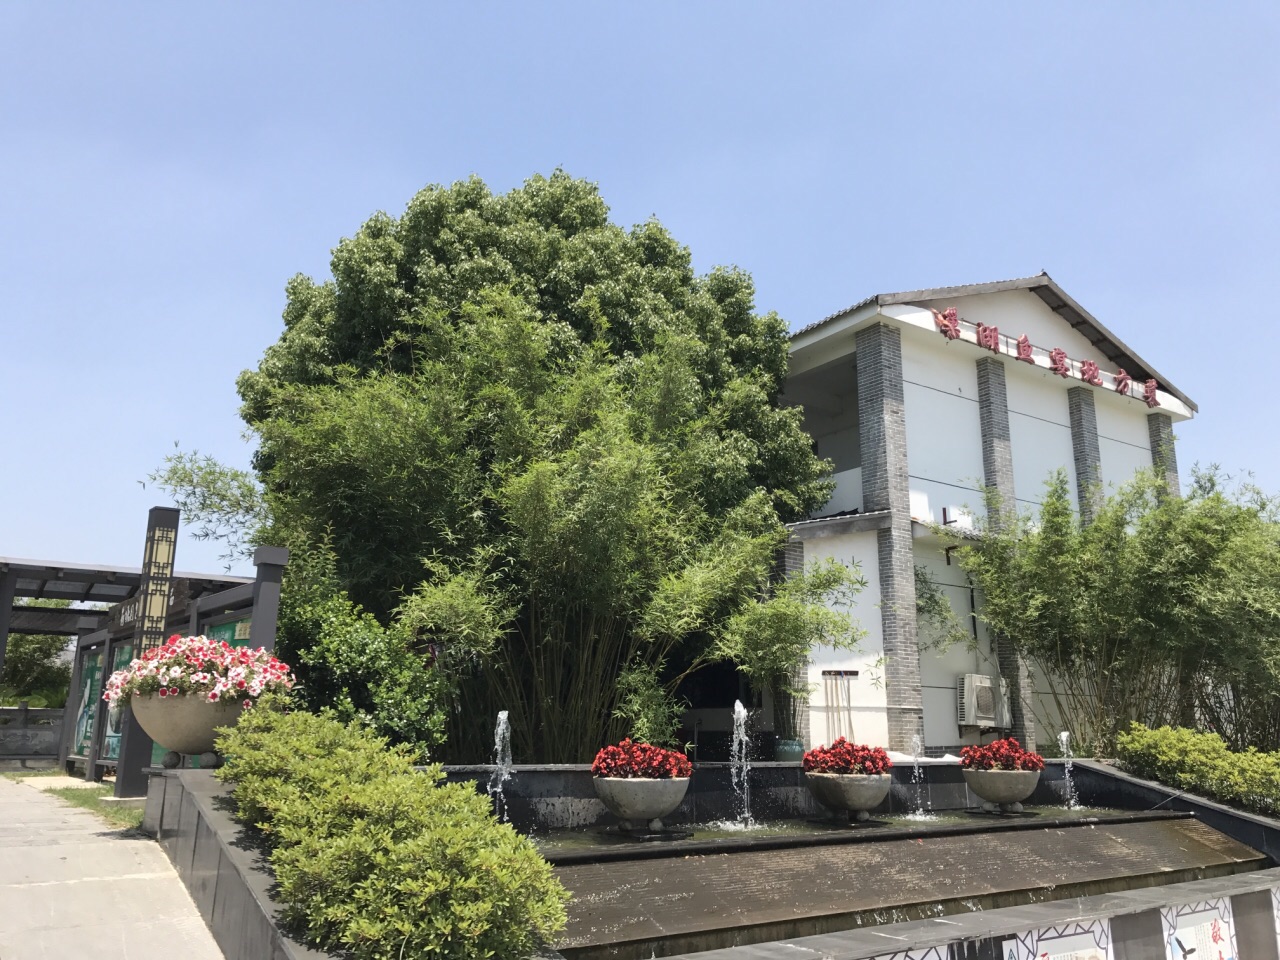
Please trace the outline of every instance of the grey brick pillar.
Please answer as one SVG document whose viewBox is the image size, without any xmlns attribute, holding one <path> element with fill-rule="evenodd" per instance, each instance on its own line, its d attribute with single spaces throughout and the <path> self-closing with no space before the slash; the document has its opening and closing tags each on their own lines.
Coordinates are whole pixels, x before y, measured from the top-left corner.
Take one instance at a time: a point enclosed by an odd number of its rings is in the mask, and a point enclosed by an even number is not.
<svg viewBox="0 0 1280 960">
<path fill-rule="evenodd" d="M 859 330 L 856 335 L 855 359 L 858 382 L 858 408 L 864 511 L 890 510 L 890 527 L 877 531 L 877 539 L 889 745 L 892 750 L 910 751 L 913 737 L 924 738 L 913 553 L 908 478 L 901 340 L 898 328 L 881 323 Z"/>
<path fill-rule="evenodd" d="M 1089 524 L 1095 515 L 1101 490 L 1101 465 L 1096 413 L 1092 387 L 1080 386 L 1068 389 L 1068 401 L 1079 510 L 1082 523 Z"/>
<path fill-rule="evenodd" d="M 985 484 L 999 493 L 1002 510 L 1012 511 L 1016 509 L 1015 492 L 1007 394 L 1004 362 L 992 356 L 977 360 L 978 395 Z M 1033 690 L 1026 662 L 1008 639 L 997 635 L 995 641 L 997 658 L 1003 678 L 1008 685 L 1013 735 L 1029 750 L 1035 750 L 1036 737 L 1032 699 Z M 992 516 L 988 521 L 997 526 L 1003 522 L 1003 516 Z"/>
<path fill-rule="evenodd" d="M 1149 439 L 1153 465 L 1157 473 L 1165 482 L 1170 493 L 1175 497 L 1180 496 L 1180 482 L 1175 449 L 1172 418 L 1166 413 L 1153 413 L 1148 415 Z"/>
<path fill-rule="evenodd" d="M 999 492 L 1005 509 L 1014 510 L 1014 480 L 1005 371 L 1004 362 L 992 356 L 977 360 L 978 395 L 985 484 Z"/>
</svg>

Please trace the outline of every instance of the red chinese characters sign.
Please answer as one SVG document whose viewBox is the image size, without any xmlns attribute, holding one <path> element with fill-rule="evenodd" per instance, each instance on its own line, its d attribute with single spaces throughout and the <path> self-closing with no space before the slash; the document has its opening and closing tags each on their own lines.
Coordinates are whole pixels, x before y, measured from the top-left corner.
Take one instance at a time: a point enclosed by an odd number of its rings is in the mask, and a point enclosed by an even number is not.
<svg viewBox="0 0 1280 960">
<path fill-rule="evenodd" d="M 948 340 L 962 339 L 963 325 L 972 329 L 974 342 L 980 347 L 996 353 L 1008 353 L 1017 360 L 1040 366 L 1035 355 L 1036 350 L 1047 356 L 1048 371 L 1066 379 L 1077 379 L 1097 387 L 1104 387 L 1104 374 L 1095 360 L 1073 361 L 1060 346 L 1047 350 L 1034 346 L 1024 333 L 1015 339 L 1001 336 L 998 327 L 964 320 L 953 306 L 943 311 L 931 309 L 937 330 Z M 1135 396 L 1133 378 L 1122 368 L 1118 368 L 1115 374 L 1106 374 L 1112 379 L 1115 392 L 1141 400 L 1153 408 L 1161 405 L 1158 397 L 1159 383 L 1152 378 L 1141 382 L 1141 396 Z"/>
</svg>

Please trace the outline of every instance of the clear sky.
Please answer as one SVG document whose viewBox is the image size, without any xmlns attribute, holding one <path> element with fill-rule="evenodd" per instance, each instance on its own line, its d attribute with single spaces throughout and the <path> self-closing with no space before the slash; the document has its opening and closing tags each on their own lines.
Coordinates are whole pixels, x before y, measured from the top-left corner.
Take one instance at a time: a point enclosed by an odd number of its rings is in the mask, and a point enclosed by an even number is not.
<svg viewBox="0 0 1280 960">
<path fill-rule="evenodd" d="M 799 327 L 872 293 L 1048 273 L 1201 406 L 1201 415 L 1179 431 L 1179 465 L 1216 461 L 1280 492 L 1280 447 L 1274 435 L 1280 316 L 1274 283 L 1280 251 L 1280 4 L 509 3 L 157 3 L 68 4 L 4 0 L 0 12 L 0 555 L 138 565 L 148 507 L 167 501 L 141 482 L 178 443 L 244 467 L 253 448 L 242 437 L 233 380 L 280 334 L 284 283 L 293 273 L 326 274 L 330 249 L 379 208 L 398 215 L 417 188 L 477 174 L 499 191 L 558 166 L 596 183 L 624 226 L 656 214 L 692 251 L 699 270 L 732 262 L 755 275 L 759 304 Z M 179 569 L 220 570 L 215 547 L 183 540 Z"/>
</svg>

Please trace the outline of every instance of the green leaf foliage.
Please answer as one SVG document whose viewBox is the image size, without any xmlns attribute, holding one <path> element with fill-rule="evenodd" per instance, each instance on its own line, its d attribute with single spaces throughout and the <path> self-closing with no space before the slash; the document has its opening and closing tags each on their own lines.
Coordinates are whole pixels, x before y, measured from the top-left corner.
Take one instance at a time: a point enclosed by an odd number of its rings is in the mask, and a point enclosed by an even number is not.
<svg viewBox="0 0 1280 960">
<path fill-rule="evenodd" d="M 147 477 L 151 482 L 170 494 L 185 520 L 195 524 L 188 532 L 197 540 L 221 542 L 225 548 L 221 558 L 229 564 L 249 558 L 257 544 L 254 538 L 268 520 L 268 511 L 260 486 L 250 473 L 225 466 L 210 457 L 179 449 L 165 458 L 163 465 Z"/>
<path fill-rule="evenodd" d="M 516 753 L 522 760 L 580 762 L 628 732 L 616 681 L 626 668 L 671 664 L 669 684 L 716 656 L 729 656 L 756 674 L 808 649 L 776 639 L 784 624 L 799 624 L 839 644 L 853 641 L 847 620 L 823 625 L 797 609 L 820 602 L 821 589 L 762 605 L 783 523 L 820 507 L 831 493 L 827 464 L 814 456 L 798 411 L 778 404 L 787 362 L 786 326 L 777 315 L 756 313 L 751 279 L 736 268 L 695 275 L 689 254 L 654 220 L 626 230 L 612 223 L 595 186 L 559 172 L 498 196 L 477 179 L 421 191 L 399 218 L 378 213 L 334 250 L 331 279 L 290 281 L 282 336 L 239 381 L 244 419 L 260 443 L 254 461 L 266 511 L 256 537 L 332 561 L 316 576 L 289 571 L 285 586 L 288 642 L 307 671 L 307 689 L 404 740 L 396 719 L 378 719 L 386 691 L 366 664 L 396 637 L 403 691 L 435 688 L 407 672 L 435 672 L 449 683 L 448 749 L 453 759 L 484 759 L 491 748 L 489 729 L 497 710 L 510 711 Z M 233 501 L 239 488 L 225 476 L 218 481 Z M 328 596 L 346 594 L 345 614 Z M 754 648 L 757 626 L 770 650 Z"/>
<path fill-rule="evenodd" d="M 1169 786 L 1273 816 L 1280 812 L 1280 752 L 1264 752 L 1251 747 L 1241 751 L 1231 751 L 1221 736 L 1166 726 L 1154 729 L 1136 723 L 1116 738 L 1117 756 L 1127 769 L 1138 776 L 1159 781 Z"/>
<path fill-rule="evenodd" d="M 71 641 L 69 637 L 52 635 L 35 635 L 16 633 L 9 636 L 0 679 L 0 704 L 11 705 L 25 700 L 30 707 L 62 707 L 67 697 L 70 678 L 70 663 L 62 661 L 62 654 Z M 71 605 L 67 600 L 17 598 L 14 605 L 64 609 Z"/>
<path fill-rule="evenodd" d="M 865 580 L 853 569 L 835 560 L 810 563 L 804 575 L 785 579 L 766 595 L 750 600 L 731 615 L 718 639 L 717 651 L 722 658 L 732 660 L 761 686 L 780 688 L 793 696 L 803 696 L 807 691 L 794 686 L 796 666 L 805 662 L 811 650 L 820 646 L 839 647 L 854 643 L 863 633 L 847 613 L 856 594 L 865 587 Z"/>
<path fill-rule="evenodd" d="M 677 700 L 660 678 L 666 664 L 652 665 L 638 662 L 619 675 L 617 686 L 619 701 L 615 714 L 629 728 L 633 740 L 670 749 L 679 749 L 678 733 L 681 718 L 685 705 Z"/>
<path fill-rule="evenodd" d="M 1141 475 L 1111 497 L 1100 497 L 1093 522 L 1083 525 L 1074 511 L 1066 476 L 1061 471 L 1050 480 L 1038 515 L 1012 516 L 993 500 L 980 538 L 958 541 L 960 563 L 983 594 L 979 614 L 995 634 L 1009 637 L 1053 691 L 1057 709 L 1078 743 L 1106 752 L 1129 722 L 1205 727 L 1218 732 L 1234 747 L 1280 747 L 1280 532 L 1273 503 L 1249 487 L 1229 491 L 1217 473 L 1197 473 L 1187 497 L 1170 496 L 1156 477 Z"/>
<path fill-rule="evenodd" d="M 239 818 L 258 827 L 269 846 L 284 920 L 317 946 L 360 960 L 395 960 L 404 957 L 524 959 L 564 926 L 567 894 L 529 840 L 493 818 L 489 801 L 469 784 L 444 784 L 439 766 L 415 771 L 408 752 L 389 747 L 386 741 L 354 724 L 343 724 L 333 716 L 283 711 L 278 703 L 265 702 L 243 715 L 236 727 L 223 732 L 217 747 L 228 759 L 218 776 L 231 782 Z"/>
</svg>

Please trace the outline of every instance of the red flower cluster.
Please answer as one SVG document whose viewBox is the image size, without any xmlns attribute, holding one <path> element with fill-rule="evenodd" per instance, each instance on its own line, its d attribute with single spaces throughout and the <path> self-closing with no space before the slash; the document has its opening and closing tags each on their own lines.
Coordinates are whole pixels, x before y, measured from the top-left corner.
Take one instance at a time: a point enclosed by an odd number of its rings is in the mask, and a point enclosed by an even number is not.
<svg viewBox="0 0 1280 960">
<path fill-rule="evenodd" d="M 804 753 L 802 767 L 805 772 L 836 774 L 883 774 L 893 765 L 884 748 L 852 743 L 842 736 L 836 739 L 830 747 L 821 746 Z"/>
<path fill-rule="evenodd" d="M 607 746 L 600 750 L 592 764 L 592 774 L 597 777 L 670 779 L 689 777 L 692 771 L 691 762 L 682 753 L 625 738 L 620 744 Z"/>
<path fill-rule="evenodd" d="M 965 746 L 961 752 L 961 767 L 979 770 L 1016 770 L 1039 771 L 1044 769 L 1044 761 L 1041 755 L 1025 750 L 1016 738 L 1010 737 L 982 746 Z"/>
</svg>

